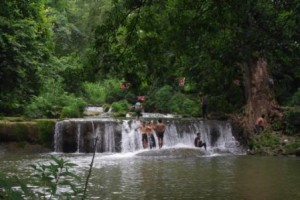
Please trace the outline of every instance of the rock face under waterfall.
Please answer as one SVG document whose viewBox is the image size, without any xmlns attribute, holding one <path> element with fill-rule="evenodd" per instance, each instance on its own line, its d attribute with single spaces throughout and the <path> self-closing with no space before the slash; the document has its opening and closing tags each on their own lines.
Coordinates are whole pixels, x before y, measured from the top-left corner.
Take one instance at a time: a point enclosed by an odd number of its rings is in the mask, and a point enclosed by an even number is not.
<svg viewBox="0 0 300 200">
<path fill-rule="evenodd" d="M 95 138 L 99 138 L 96 147 L 96 152 L 134 152 L 143 149 L 141 139 L 141 135 L 137 129 L 140 125 L 140 121 L 124 119 L 125 120 L 105 119 L 97 118 L 95 119 L 73 119 L 57 122 L 55 129 L 55 151 L 58 152 L 73 153 L 77 152 L 82 153 L 87 153 L 94 152 L 94 146 Z M 233 136 L 232 132 L 231 123 L 224 121 L 218 121 L 208 120 L 204 121 L 196 119 L 163 119 L 166 125 L 166 129 L 164 137 L 164 145 L 159 154 L 166 148 L 181 147 L 194 148 L 194 140 L 196 133 L 200 132 L 202 140 L 207 143 L 207 149 L 211 151 L 237 152 L 243 150 Z M 154 133 L 156 141 L 158 140 Z"/>
<path fill-rule="evenodd" d="M 110 121 L 94 119 L 92 120 L 79 120 L 76 119 L 72 120 L 65 120 L 57 123 L 55 130 L 55 151 L 58 152 L 72 153 L 77 152 L 82 152 L 87 153 L 94 152 L 94 147 L 95 139 L 98 138 L 96 148 L 98 152 L 119 152 L 122 150 L 120 148 L 121 140 L 122 124 L 118 121 Z"/>
</svg>

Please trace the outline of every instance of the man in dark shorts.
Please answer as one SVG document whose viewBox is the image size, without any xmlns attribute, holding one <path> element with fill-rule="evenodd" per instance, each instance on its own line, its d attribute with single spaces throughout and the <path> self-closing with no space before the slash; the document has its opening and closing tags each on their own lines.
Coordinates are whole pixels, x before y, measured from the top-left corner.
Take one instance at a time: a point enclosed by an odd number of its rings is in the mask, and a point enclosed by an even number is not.
<svg viewBox="0 0 300 200">
<path fill-rule="evenodd" d="M 197 133 L 197 135 L 194 141 L 195 148 L 196 147 L 204 147 L 206 151 L 206 143 L 204 142 L 202 142 L 200 135 L 200 133 Z"/>
<path fill-rule="evenodd" d="M 142 117 L 142 110 L 143 108 L 141 100 L 140 100 L 135 104 L 134 109 L 135 107 L 135 111 L 137 118 L 137 120 L 141 119 L 139 118 Z"/>
<path fill-rule="evenodd" d="M 146 123 L 144 122 L 142 122 L 142 124 L 139 128 L 139 130 L 142 135 L 142 141 L 143 147 L 144 149 L 148 148 L 148 138 L 146 130 Z"/>
<path fill-rule="evenodd" d="M 155 139 L 153 133 L 153 124 L 150 120 L 146 125 L 146 133 L 148 136 L 148 141 L 150 149 L 155 148 L 156 148 L 156 144 Z"/>
<path fill-rule="evenodd" d="M 155 129 L 158 140 L 159 148 L 162 148 L 163 144 L 163 140 L 165 129 L 165 125 L 162 121 L 162 119 L 158 119 L 158 123 L 156 124 Z"/>
<path fill-rule="evenodd" d="M 264 129 L 265 125 L 265 118 L 264 120 L 265 116 L 266 115 L 262 114 L 261 117 L 259 117 L 256 121 L 255 126 L 256 134 L 257 134 L 261 133 Z"/>
</svg>

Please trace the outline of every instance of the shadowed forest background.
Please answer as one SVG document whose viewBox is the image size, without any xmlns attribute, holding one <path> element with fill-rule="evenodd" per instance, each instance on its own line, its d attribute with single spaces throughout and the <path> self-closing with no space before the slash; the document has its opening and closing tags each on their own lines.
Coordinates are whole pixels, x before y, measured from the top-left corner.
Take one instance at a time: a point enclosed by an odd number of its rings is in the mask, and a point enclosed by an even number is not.
<svg viewBox="0 0 300 200">
<path fill-rule="evenodd" d="M 274 101 L 280 105 L 294 108 L 289 115 L 296 122 L 300 112 L 297 108 L 300 102 L 300 69 L 299 65 L 300 45 L 300 0 L 234 0 L 228 1 L 210 0 L 204 1 L 184 0 L 101 0 L 2 0 L 0 4 L 0 108 L 2 116 L 24 116 L 31 118 L 81 117 L 85 106 L 90 105 L 100 105 L 108 108 L 112 106 L 114 112 L 125 113 L 136 100 L 136 96 L 146 96 L 144 107 L 147 112 L 175 113 L 195 117 L 201 116 L 200 95 L 208 95 L 208 113 L 241 113 L 253 126 L 253 120 L 262 113 L 267 113 L 270 109 L 270 102 Z M 180 77 L 185 77 L 185 87 L 179 87 L 178 82 Z M 129 88 L 125 90 L 119 89 L 122 82 L 128 83 Z"/>
</svg>

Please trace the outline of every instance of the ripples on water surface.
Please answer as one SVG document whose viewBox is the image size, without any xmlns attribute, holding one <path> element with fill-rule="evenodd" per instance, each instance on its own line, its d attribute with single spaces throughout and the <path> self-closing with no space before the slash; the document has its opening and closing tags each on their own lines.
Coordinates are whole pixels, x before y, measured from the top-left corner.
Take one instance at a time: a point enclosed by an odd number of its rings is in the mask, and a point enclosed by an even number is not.
<svg viewBox="0 0 300 200">
<path fill-rule="evenodd" d="M 247 200 L 258 199 L 289 199 L 293 200 L 300 199 L 300 158 L 276 157 L 265 157 L 226 155 L 212 156 L 168 157 L 138 156 L 133 153 L 126 154 L 96 154 L 92 175 L 90 179 L 89 192 L 90 199 L 197 199 L 243 199 Z M 2 155 L 0 163 L 1 170 L 11 174 L 17 172 L 21 174 L 29 173 L 28 165 L 34 163 L 41 162 L 45 162 L 49 155 L 29 156 L 15 156 Z M 78 165 L 75 169 L 77 174 L 81 175 L 84 181 L 86 175 L 92 158 L 92 154 L 57 154 L 57 156 L 61 156 Z"/>
</svg>

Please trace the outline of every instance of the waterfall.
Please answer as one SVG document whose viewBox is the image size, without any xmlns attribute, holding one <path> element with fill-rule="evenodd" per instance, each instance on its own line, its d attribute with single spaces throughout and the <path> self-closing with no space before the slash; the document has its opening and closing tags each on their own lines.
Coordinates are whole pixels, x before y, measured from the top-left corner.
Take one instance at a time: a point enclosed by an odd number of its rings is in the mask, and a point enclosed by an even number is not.
<svg viewBox="0 0 300 200">
<path fill-rule="evenodd" d="M 54 148 L 55 152 L 62 152 L 62 132 L 63 122 L 57 122 L 55 125 L 54 141 Z"/>
<path fill-rule="evenodd" d="M 68 153 L 73 152 L 93 152 L 93 146 L 95 138 L 98 137 L 99 139 L 96 149 L 97 152 L 134 152 L 143 149 L 142 144 L 141 134 L 137 128 L 141 125 L 140 121 L 124 119 L 124 120 L 104 119 L 99 118 L 95 119 L 72 119 L 56 122 L 54 142 L 55 146 L 54 150 L 57 152 L 64 152 Z M 204 121 L 193 119 L 164 119 L 166 126 L 164 137 L 164 143 L 163 148 L 182 147 L 194 148 L 194 139 L 197 133 L 199 132 L 203 141 L 207 143 L 207 150 L 212 151 L 234 152 L 242 151 L 238 141 L 233 137 L 231 123 L 224 121 L 220 121 L 208 120 Z M 157 145 L 158 143 L 156 135 L 154 134 Z"/>
<path fill-rule="evenodd" d="M 123 121 L 122 132 L 122 152 L 132 152 L 137 150 L 142 149 L 142 144 L 141 139 L 142 139 L 141 135 L 138 130 L 138 128 L 141 124 L 140 121 L 133 121 L 125 120 Z"/>
<path fill-rule="evenodd" d="M 80 147 L 81 135 L 81 124 L 78 124 L 77 129 L 77 153 L 81 152 L 80 151 Z"/>
<path fill-rule="evenodd" d="M 108 123 L 105 123 L 104 140 L 105 145 L 106 143 L 105 147 L 104 152 L 114 152 L 115 142 L 115 135 L 113 134 L 114 130 L 114 127 L 112 123 L 111 122 L 107 122 Z"/>
</svg>

